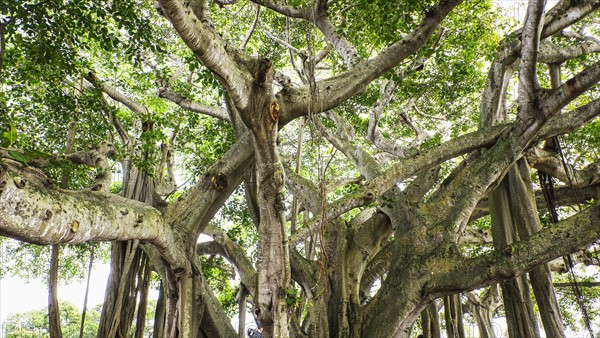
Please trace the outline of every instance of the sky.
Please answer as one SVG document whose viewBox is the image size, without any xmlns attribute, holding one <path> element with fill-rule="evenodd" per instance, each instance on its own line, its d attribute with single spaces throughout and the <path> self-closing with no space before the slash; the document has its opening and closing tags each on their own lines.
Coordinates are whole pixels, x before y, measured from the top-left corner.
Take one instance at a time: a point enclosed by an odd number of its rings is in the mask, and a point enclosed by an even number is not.
<svg viewBox="0 0 600 338">
<path fill-rule="evenodd" d="M 4 337 L 4 324 L 10 314 L 36 310 L 47 307 L 48 299 L 47 286 L 45 282 L 37 280 L 26 280 L 14 277 L 5 277 L 0 280 L 0 336 Z M 88 309 L 103 302 L 106 284 L 109 272 L 109 264 L 95 263 L 90 282 L 90 289 L 88 297 Z M 58 296 L 60 300 L 69 301 L 81 309 L 83 306 L 86 280 L 79 283 L 73 283 L 69 284 L 59 283 Z"/>
</svg>

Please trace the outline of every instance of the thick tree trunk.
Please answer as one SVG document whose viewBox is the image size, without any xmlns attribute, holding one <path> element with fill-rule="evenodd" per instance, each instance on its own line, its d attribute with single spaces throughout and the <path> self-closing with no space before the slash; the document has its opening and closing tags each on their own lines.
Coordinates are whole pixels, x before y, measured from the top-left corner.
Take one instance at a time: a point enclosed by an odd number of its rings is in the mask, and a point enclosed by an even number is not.
<svg viewBox="0 0 600 338">
<path fill-rule="evenodd" d="M 258 259 L 257 263 L 258 277 L 254 311 L 263 329 L 263 333 L 267 338 L 276 337 L 289 337 L 289 332 L 286 299 L 286 291 L 290 290 L 290 269 L 288 244 L 285 219 L 284 170 L 279 155 L 277 144 L 278 121 L 279 115 L 279 104 L 272 94 L 272 85 L 274 70 L 271 61 L 265 58 L 259 58 L 256 63 L 250 101 L 247 107 L 238 107 L 243 121 L 250 130 L 252 134 L 256 159 L 257 177 L 257 192 L 258 200 L 263 202 L 259 204 L 258 245 Z"/>
</svg>

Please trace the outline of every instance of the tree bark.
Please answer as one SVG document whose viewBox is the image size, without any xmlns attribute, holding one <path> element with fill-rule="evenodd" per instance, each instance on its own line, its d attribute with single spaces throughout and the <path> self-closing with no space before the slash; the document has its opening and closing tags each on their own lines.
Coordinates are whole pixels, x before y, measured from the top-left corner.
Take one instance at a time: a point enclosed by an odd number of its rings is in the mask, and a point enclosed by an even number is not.
<svg viewBox="0 0 600 338">
<path fill-rule="evenodd" d="M 165 330 L 164 332 L 166 315 L 165 298 L 165 287 L 163 286 L 163 282 L 161 279 L 159 290 L 159 294 L 155 311 L 153 331 L 153 338 L 160 338 L 165 337 Z"/>
<path fill-rule="evenodd" d="M 539 220 L 532 183 L 530 179 L 530 170 L 525 160 L 521 158 L 508 174 L 508 178 L 510 182 L 510 190 L 512 198 L 512 212 L 515 218 L 518 219 L 517 226 L 519 237 L 525 239 L 530 237 L 533 233 L 538 232 L 542 228 Z M 532 287 L 539 310 L 544 330 L 546 335 L 552 337 L 564 337 L 565 335 L 559 306 L 556 297 L 552 283 L 552 277 L 548 264 L 543 264 L 530 271 L 529 275 Z"/>
<path fill-rule="evenodd" d="M 539 330 L 533 309 L 533 305 L 529 296 L 529 284 L 525 276 L 521 276 L 514 279 L 501 282 L 502 293 L 504 301 L 508 330 L 510 337 L 539 337 Z M 492 224 L 492 233 L 495 247 L 501 251 L 516 241 L 516 230 L 513 222 L 510 205 L 510 184 L 507 178 L 504 178 L 499 186 L 490 195 L 489 201 Z"/>
<path fill-rule="evenodd" d="M 143 253 L 137 241 L 129 241 L 127 242 L 114 242 L 111 251 L 111 270 L 107 284 L 106 293 L 101 315 L 98 333 L 98 337 L 125 337 L 129 335 L 135 314 L 138 290 L 136 283 L 140 271 L 143 270 Z M 130 164 L 124 176 L 124 184 L 123 195 L 128 198 L 143 202 L 152 206 L 152 196 L 154 185 L 150 176 L 134 167 Z"/>
<path fill-rule="evenodd" d="M 436 300 L 434 300 L 422 311 L 421 316 L 421 324 L 423 332 L 423 338 L 441 338 L 440 320 Z"/>
<path fill-rule="evenodd" d="M 493 323 L 493 314 L 495 310 L 500 304 L 500 295 L 498 294 L 499 288 L 498 284 L 493 284 L 479 296 L 472 292 L 467 294 L 468 303 L 475 318 L 477 323 L 479 335 L 482 338 L 495 338 L 495 335 Z"/>
<path fill-rule="evenodd" d="M 60 246 L 56 244 L 51 246 L 50 270 L 49 275 L 49 287 L 48 302 L 49 332 L 51 337 L 61 338 L 62 336 L 59 307 L 58 302 L 58 267 Z"/>
<path fill-rule="evenodd" d="M 279 103 L 272 93 L 272 85 L 274 70 L 271 61 L 265 58 L 259 58 L 255 63 L 254 80 L 248 106 L 237 106 L 244 124 L 251 130 L 256 159 L 257 177 L 257 199 L 263 202 L 259 204 L 258 245 L 258 259 L 257 263 L 258 279 L 254 311 L 262 327 L 265 337 L 289 337 L 289 332 L 286 299 L 286 292 L 290 287 L 290 268 L 289 261 L 288 236 L 286 232 L 284 187 L 285 177 L 277 146 L 278 123 L 280 108 Z"/>
<path fill-rule="evenodd" d="M 462 305 L 460 299 L 460 294 L 455 294 L 448 296 L 444 297 L 444 310 L 446 325 L 446 329 L 448 338 L 464 338 L 465 336 L 463 320 L 463 316 Z"/>
<path fill-rule="evenodd" d="M 138 281 L 141 282 L 140 288 L 140 294 L 137 311 L 136 323 L 135 338 L 143 338 L 146 321 L 146 317 L 148 301 L 148 296 L 150 283 L 151 271 L 150 263 L 147 257 L 144 257 L 142 264 L 143 268 L 138 277 Z"/>
<path fill-rule="evenodd" d="M 85 324 L 87 309 L 87 305 L 89 292 L 89 288 L 91 277 L 91 273 L 93 265 L 94 257 L 94 249 L 92 246 L 92 249 L 90 253 L 90 257 L 88 265 L 87 276 L 86 286 L 83 304 L 82 307 L 81 321 L 80 332 L 79 338 L 83 338 Z"/>
</svg>

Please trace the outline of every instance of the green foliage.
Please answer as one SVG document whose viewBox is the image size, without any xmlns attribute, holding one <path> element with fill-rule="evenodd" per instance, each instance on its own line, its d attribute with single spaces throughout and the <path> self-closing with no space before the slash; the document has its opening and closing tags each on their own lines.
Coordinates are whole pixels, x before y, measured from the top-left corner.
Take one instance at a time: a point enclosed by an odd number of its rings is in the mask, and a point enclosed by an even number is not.
<svg viewBox="0 0 600 338">
<path fill-rule="evenodd" d="M 0 146 L 5 147 L 9 147 L 15 143 L 18 135 L 15 127 L 11 124 L 10 123 L 7 129 L 7 130 L 2 132 L 2 134 L 0 138 Z"/>
<path fill-rule="evenodd" d="M 13 314 L 9 315 L 5 323 L 5 338 L 30 338 L 49 337 L 48 328 L 48 317 L 47 308 L 41 308 L 43 309 L 30 311 L 23 313 Z M 76 306 L 69 302 L 59 302 L 60 315 L 61 321 L 61 330 L 64 337 L 79 337 L 81 322 L 81 311 Z M 98 309 L 88 309 L 84 326 L 84 337 L 95 337 L 100 317 Z"/>
<path fill-rule="evenodd" d="M 30 279 L 47 280 L 50 257 L 50 246 L 43 246 L 21 242 L 6 238 L 2 238 L 2 254 L 3 260 L 0 269 L 0 276 L 7 275 L 18 276 L 25 279 Z M 109 256 L 109 243 L 83 243 L 83 244 L 61 245 L 59 265 L 59 281 L 66 282 L 77 280 L 82 281 L 86 276 L 90 254 L 93 250 L 95 261 L 107 263 Z"/>
<path fill-rule="evenodd" d="M 225 312 L 232 317 L 237 311 L 237 305 L 236 296 L 239 290 L 239 283 L 232 280 L 234 276 L 233 270 L 227 262 L 221 257 L 207 257 L 201 256 L 200 260 L 203 274 L 212 290 L 214 291 Z"/>
<path fill-rule="evenodd" d="M 581 298 L 574 286 L 555 288 L 558 298 L 559 304 L 565 325 L 572 331 L 577 332 L 585 327 L 584 319 L 581 307 L 582 302 L 591 322 L 598 326 L 600 319 L 600 310 L 599 306 L 600 292 L 600 287 L 590 287 L 579 285 L 578 288 Z M 582 283 L 589 282 L 593 283 L 598 281 L 600 276 L 600 272 L 597 266 L 591 267 L 586 267 L 579 264 L 574 267 L 574 273 L 576 277 L 577 283 Z M 569 273 L 565 273 L 560 275 L 555 274 L 553 283 L 573 283 L 573 276 Z"/>
<path fill-rule="evenodd" d="M 289 287 L 284 289 L 286 301 L 287 304 L 291 306 L 295 307 L 299 306 L 302 300 L 302 298 L 300 294 L 300 292 L 297 288 Z"/>
</svg>

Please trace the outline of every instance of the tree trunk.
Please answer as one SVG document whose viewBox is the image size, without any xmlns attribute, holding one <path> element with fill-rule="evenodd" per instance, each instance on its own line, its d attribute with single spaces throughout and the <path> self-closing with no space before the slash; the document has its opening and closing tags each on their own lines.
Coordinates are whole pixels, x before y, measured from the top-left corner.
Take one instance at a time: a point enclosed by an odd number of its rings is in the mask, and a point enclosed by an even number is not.
<svg viewBox="0 0 600 338">
<path fill-rule="evenodd" d="M 533 305 L 529 293 L 529 285 L 526 276 L 524 275 L 514 279 L 504 281 L 500 283 L 504 301 L 505 312 L 508 328 L 509 337 L 539 337 L 539 330 L 533 309 Z M 516 241 L 516 230 L 513 224 L 509 198 L 510 188 L 508 179 L 504 178 L 499 186 L 490 195 L 489 200 L 494 246 L 498 249 L 510 250 L 510 245 Z"/>
<path fill-rule="evenodd" d="M 444 297 L 444 311 L 446 324 L 447 338 L 464 338 L 465 336 L 463 321 L 463 317 L 462 306 L 459 293 L 454 295 Z"/>
<path fill-rule="evenodd" d="M 423 331 L 423 338 L 441 338 L 440 320 L 436 300 L 434 300 L 422 311 L 421 316 L 421 323 Z"/>
<path fill-rule="evenodd" d="M 49 277 L 49 297 L 48 302 L 49 332 L 51 337 L 55 337 L 60 338 L 62 335 L 57 291 L 58 287 L 58 271 L 59 253 L 60 249 L 59 245 L 52 245 L 51 249 L 51 253 Z"/>
<path fill-rule="evenodd" d="M 150 283 L 151 275 L 151 271 L 150 264 L 148 258 L 145 257 L 143 265 L 143 275 L 140 270 L 139 280 L 141 281 L 140 295 L 137 312 L 135 338 L 143 338 L 146 321 L 146 316 L 148 300 L 148 295 Z"/>
<path fill-rule="evenodd" d="M 98 337 L 127 337 L 131 329 L 135 315 L 137 294 L 138 290 L 136 283 L 139 273 L 143 268 L 143 253 L 136 241 L 128 242 L 113 242 L 111 252 L 111 267 L 98 332 Z M 154 185 L 152 177 L 141 171 L 129 163 L 124 176 L 124 183 L 123 195 L 128 198 L 143 202 L 152 205 Z"/>
<path fill-rule="evenodd" d="M 289 337 L 289 332 L 286 299 L 286 291 L 290 290 L 290 274 L 288 240 L 288 236 L 286 232 L 284 187 L 285 180 L 283 167 L 279 155 L 277 143 L 279 104 L 273 94 L 272 86 L 274 71 L 271 61 L 265 58 L 260 58 L 256 62 L 252 92 L 248 106 L 243 109 L 238 107 L 241 117 L 252 134 L 256 159 L 257 177 L 257 192 L 258 200 L 263 202 L 259 204 L 258 246 L 257 259 L 258 280 L 254 311 L 262 327 L 265 337 Z"/>
<path fill-rule="evenodd" d="M 238 295 L 238 320 L 239 318 L 238 327 L 238 334 L 239 338 L 245 338 L 246 336 L 245 327 L 246 317 L 247 293 L 244 285 L 241 285 Z"/>
<path fill-rule="evenodd" d="M 58 275 L 60 246 L 52 244 L 51 253 L 49 275 L 49 296 L 48 303 L 49 331 L 51 337 L 62 337 L 60 318 L 60 311 L 58 301 Z M 68 127 L 65 148 L 65 154 L 69 154 L 73 152 L 77 125 L 75 122 L 71 122 Z M 68 189 L 69 175 L 68 170 L 64 170 L 61 176 L 60 187 L 63 189 Z"/>
<path fill-rule="evenodd" d="M 520 220 L 517 224 L 520 239 L 525 239 L 542 229 L 539 220 L 532 183 L 530 179 L 530 172 L 529 167 L 524 159 L 520 159 L 509 172 L 508 177 L 510 181 L 510 190 L 512 198 L 512 212 L 517 219 Z M 532 287 L 539 310 L 545 334 L 550 337 L 564 337 L 565 335 L 560 311 L 552 283 L 552 278 L 550 270 L 547 264 L 543 264 L 529 272 Z"/>
<path fill-rule="evenodd" d="M 93 265 L 94 257 L 94 247 L 92 247 L 92 249 L 90 253 L 90 257 L 88 265 L 87 277 L 86 286 L 83 304 L 82 309 L 81 322 L 80 329 L 80 333 L 79 338 L 83 338 L 85 324 L 87 309 L 87 305 L 89 292 L 89 288 L 91 277 L 91 273 Z"/>
<path fill-rule="evenodd" d="M 164 332 L 165 324 L 165 317 L 166 313 L 165 300 L 165 292 L 162 279 L 161 280 L 155 313 L 153 331 L 153 338 L 161 338 L 165 336 L 165 330 Z"/>
<path fill-rule="evenodd" d="M 499 288 L 498 284 L 496 284 L 491 286 L 479 296 L 474 293 L 468 293 L 467 296 L 468 301 L 471 311 L 474 315 L 477 323 L 480 338 L 495 338 L 495 335 L 493 323 L 493 314 L 495 310 L 500 304 Z"/>
</svg>

